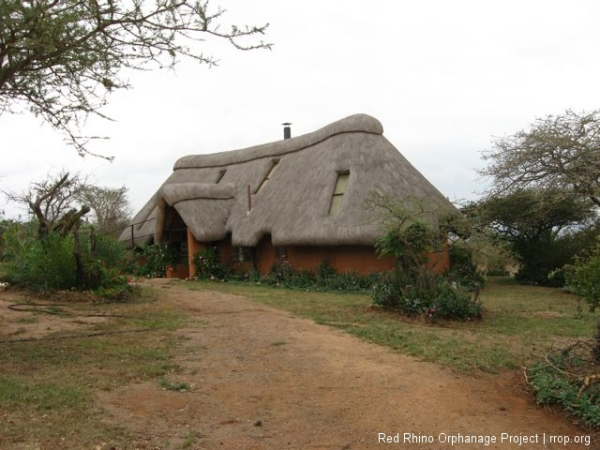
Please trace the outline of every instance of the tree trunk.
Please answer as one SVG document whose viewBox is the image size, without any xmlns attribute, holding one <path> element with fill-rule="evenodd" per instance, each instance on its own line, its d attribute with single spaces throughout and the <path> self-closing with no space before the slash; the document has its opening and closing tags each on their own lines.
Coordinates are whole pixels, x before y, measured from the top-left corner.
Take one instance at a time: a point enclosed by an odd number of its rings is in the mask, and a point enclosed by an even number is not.
<svg viewBox="0 0 600 450">
<path fill-rule="evenodd" d="M 594 344 L 593 351 L 593 360 L 596 364 L 600 364 L 600 318 L 598 318 L 597 321 L 596 328 L 596 332 L 594 336 L 595 346 Z"/>
<path fill-rule="evenodd" d="M 81 245 L 79 235 L 79 224 L 72 230 L 74 242 L 74 246 L 73 255 L 75 260 L 76 268 L 76 275 L 75 280 L 77 288 L 83 288 L 87 287 L 85 272 L 85 268 L 83 260 L 81 253 Z"/>
</svg>

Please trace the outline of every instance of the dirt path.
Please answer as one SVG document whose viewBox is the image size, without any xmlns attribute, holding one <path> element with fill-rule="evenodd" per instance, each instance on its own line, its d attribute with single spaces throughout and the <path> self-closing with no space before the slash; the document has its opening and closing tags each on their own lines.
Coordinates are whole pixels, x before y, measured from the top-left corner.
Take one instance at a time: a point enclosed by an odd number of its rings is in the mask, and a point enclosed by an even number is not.
<svg viewBox="0 0 600 450">
<path fill-rule="evenodd" d="M 186 370 L 175 378 L 193 385 L 193 390 L 184 393 L 162 390 L 154 383 L 146 383 L 103 394 L 100 400 L 107 412 L 106 419 L 126 427 L 149 445 L 161 448 L 161 442 L 171 442 L 172 448 L 217 449 L 348 449 L 400 448 L 421 449 L 518 449 L 570 449 L 599 448 L 593 437 L 590 447 L 583 444 L 549 444 L 551 437 L 568 436 L 572 439 L 584 433 L 558 416 L 537 407 L 521 392 L 522 382 L 518 373 L 501 376 L 469 377 L 366 343 L 346 334 L 236 296 L 210 292 L 191 291 L 180 286 L 162 284 L 161 301 L 172 303 L 193 315 L 197 325 L 180 330 L 186 348 L 179 362 Z M 474 435 L 497 442 L 450 444 L 447 440 Z M 502 441 L 503 434 L 532 439 L 532 443 Z M 398 434 L 401 443 L 382 443 L 380 432 L 393 439 Z M 404 441 L 404 432 L 414 435 L 411 443 Z"/>
</svg>

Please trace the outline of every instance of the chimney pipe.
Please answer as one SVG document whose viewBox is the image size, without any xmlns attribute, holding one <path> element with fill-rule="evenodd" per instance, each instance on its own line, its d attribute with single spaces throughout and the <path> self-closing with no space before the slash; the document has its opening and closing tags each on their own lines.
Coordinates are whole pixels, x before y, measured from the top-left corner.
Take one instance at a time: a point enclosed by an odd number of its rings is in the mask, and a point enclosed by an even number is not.
<svg viewBox="0 0 600 450">
<path fill-rule="evenodd" d="M 291 129 L 290 127 L 291 123 L 287 123 L 287 122 L 282 124 L 284 127 L 284 140 L 292 138 L 291 137 Z"/>
</svg>

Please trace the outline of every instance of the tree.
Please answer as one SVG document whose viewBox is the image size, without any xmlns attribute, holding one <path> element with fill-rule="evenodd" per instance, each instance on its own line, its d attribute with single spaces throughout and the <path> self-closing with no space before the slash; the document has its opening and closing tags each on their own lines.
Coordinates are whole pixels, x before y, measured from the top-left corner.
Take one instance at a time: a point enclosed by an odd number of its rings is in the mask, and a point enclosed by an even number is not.
<svg viewBox="0 0 600 450">
<path fill-rule="evenodd" d="M 67 172 L 63 172 L 56 176 L 50 176 L 44 180 L 32 183 L 30 189 L 22 193 L 6 192 L 7 199 L 26 205 L 37 221 L 38 237 L 41 241 L 51 232 L 56 232 L 63 236 L 68 235 L 74 228 L 78 227 L 82 218 L 91 210 L 87 204 L 78 204 L 77 199 L 81 192 L 83 185 L 78 175 L 72 175 Z"/>
<path fill-rule="evenodd" d="M 94 216 L 93 223 L 99 233 L 108 234 L 113 234 L 118 231 L 120 233 L 128 223 L 130 215 L 129 204 L 127 197 L 127 188 L 123 186 L 119 188 L 112 188 L 102 187 L 86 183 L 82 185 L 75 198 L 82 204 L 89 205 Z"/>
<path fill-rule="evenodd" d="M 595 208 L 586 200 L 571 192 L 566 192 L 555 189 L 545 190 L 538 187 L 530 188 L 501 195 L 494 195 L 466 205 L 462 210 L 474 223 L 477 230 L 493 239 L 507 243 L 511 251 L 521 264 L 516 278 L 522 281 L 543 284 L 561 283 L 559 278 L 553 282 L 547 278 L 549 273 L 569 262 L 585 243 L 585 230 L 592 229 L 596 216 Z"/>
<path fill-rule="evenodd" d="M 93 210 L 106 227 L 112 219 L 126 212 L 126 188 L 113 189 L 97 187 L 83 181 L 79 175 L 63 172 L 57 175 L 49 175 L 46 179 L 32 184 L 29 189 L 21 193 L 6 193 L 9 199 L 23 204 L 31 211 L 31 220 L 26 223 L 15 223 L 2 234 L 8 234 L 8 241 L 4 239 L 5 249 L 0 248 L 11 263 L 12 278 L 19 284 L 36 289 L 63 289 L 67 288 L 94 289 L 103 286 L 110 286 L 115 283 L 127 291 L 127 285 L 108 264 L 119 264 L 123 249 L 114 236 L 97 235 L 95 228 L 83 219 Z M 94 202 L 92 207 L 85 202 L 86 198 Z M 112 207 L 116 207 L 116 215 L 110 212 Z"/>
<path fill-rule="evenodd" d="M 575 294 L 583 298 L 588 304 L 592 312 L 596 310 L 600 305 L 600 236 L 594 247 L 584 255 L 575 259 L 574 263 L 566 266 L 565 269 L 566 280 L 570 288 L 572 288 Z M 600 339 L 597 348 L 598 361 L 600 362 Z"/>
<path fill-rule="evenodd" d="M 55 128 L 65 132 L 70 143 L 83 155 L 90 152 L 86 148 L 87 139 L 77 134 L 80 124 L 90 114 L 106 118 L 100 111 L 112 89 L 131 87 L 120 75 L 123 68 L 142 69 L 154 62 L 156 67 L 175 66 L 181 57 L 189 57 L 202 64 L 215 65 L 215 59 L 192 48 L 207 37 L 226 40 L 239 50 L 270 49 L 271 45 L 261 41 L 244 44 L 245 38 L 253 38 L 264 33 L 268 25 L 247 27 L 231 26 L 230 30 L 223 30 L 219 24 L 225 11 L 221 8 L 212 11 L 207 0 L 3 0 L 0 4 L 0 114 L 19 112 L 22 105 Z"/>
<path fill-rule="evenodd" d="M 568 109 L 563 115 L 549 116 L 534 123 L 528 131 L 522 130 L 513 135 L 495 140 L 493 149 L 483 154 L 485 159 L 491 163 L 482 173 L 492 178 L 494 184 L 492 192 L 500 194 L 530 187 L 539 187 L 545 189 L 569 190 L 600 206 L 600 110 L 579 114 Z"/>
</svg>

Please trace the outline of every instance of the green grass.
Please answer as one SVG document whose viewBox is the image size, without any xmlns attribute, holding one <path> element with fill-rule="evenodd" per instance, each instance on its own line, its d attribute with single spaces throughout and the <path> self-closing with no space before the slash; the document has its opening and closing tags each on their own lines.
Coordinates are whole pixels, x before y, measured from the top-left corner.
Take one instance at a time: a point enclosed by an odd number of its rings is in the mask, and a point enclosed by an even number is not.
<svg viewBox="0 0 600 450">
<path fill-rule="evenodd" d="M 518 285 L 505 277 L 490 280 L 480 296 L 485 308 L 484 320 L 459 322 L 442 321 L 430 323 L 417 319 L 410 319 L 393 312 L 384 311 L 372 306 L 370 297 L 366 295 L 344 293 L 320 293 L 281 289 L 247 284 L 203 282 L 192 286 L 193 289 L 208 289 L 240 295 L 273 307 L 286 310 L 319 323 L 340 329 L 369 342 L 389 347 L 395 350 L 429 361 L 433 361 L 466 372 L 484 371 L 494 373 L 523 366 L 546 352 L 549 348 L 577 339 L 591 337 L 595 324 L 595 315 L 587 312 L 578 320 L 577 302 L 574 296 L 557 289 Z"/>
<path fill-rule="evenodd" d="M 14 377 L 0 378 L 0 407 L 16 408 L 23 407 L 45 410 L 82 408 L 88 403 L 84 393 L 78 386 L 50 383 L 39 383 L 31 381 L 28 377 Z"/>
<path fill-rule="evenodd" d="M 192 448 L 196 440 L 196 432 L 192 431 L 190 431 L 184 438 L 181 447 L 183 449 L 188 449 Z"/>
<path fill-rule="evenodd" d="M 188 383 L 184 382 L 176 382 L 166 378 L 162 378 L 159 383 L 161 387 L 165 390 L 172 391 L 186 391 L 190 389 L 190 385 Z"/>
</svg>

